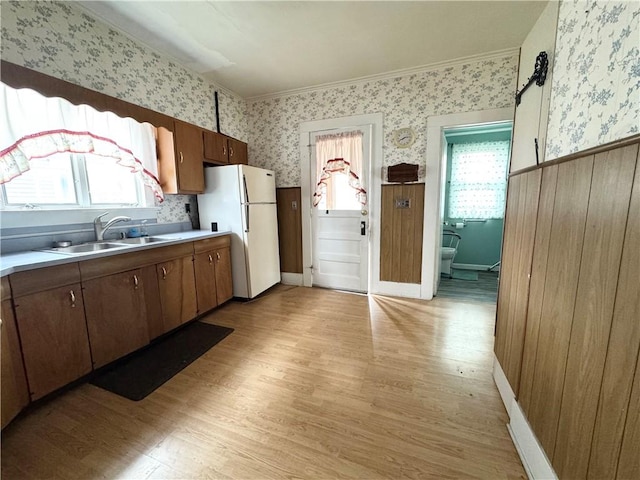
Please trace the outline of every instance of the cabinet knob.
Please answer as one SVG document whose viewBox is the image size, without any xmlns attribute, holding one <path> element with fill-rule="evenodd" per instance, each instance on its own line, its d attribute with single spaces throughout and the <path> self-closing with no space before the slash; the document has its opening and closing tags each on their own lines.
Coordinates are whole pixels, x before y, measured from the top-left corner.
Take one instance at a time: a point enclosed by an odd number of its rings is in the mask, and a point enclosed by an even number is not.
<svg viewBox="0 0 640 480">
<path fill-rule="evenodd" d="M 167 271 L 165 267 L 162 267 L 162 269 L 163 279 L 166 279 Z"/>
<path fill-rule="evenodd" d="M 231 147 L 229 147 L 230 156 L 233 156 L 233 148 Z"/>
<path fill-rule="evenodd" d="M 183 163 L 184 159 L 183 154 L 182 152 L 179 152 L 180 163 Z"/>
<path fill-rule="evenodd" d="M 73 309 L 76 305 L 75 306 L 76 299 L 75 294 L 73 290 L 70 290 L 69 294 L 70 296 L 71 306 Z"/>
<path fill-rule="evenodd" d="M 139 281 L 137 275 L 133 274 L 134 289 L 137 289 L 139 285 Z"/>
<path fill-rule="evenodd" d="M 221 258 L 220 253 L 218 252 L 216 252 L 216 255 L 218 262 Z"/>
<path fill-rule="evenodd" d="M 226 148 L 224 145 L 222 148 L 223 156 L 226 156 L 227 152 L 226 153 Z"/>
<path fill-rule="evenodd" d="M 210 265 L 213 261 L 212 257 L 209 253 L 208 258 Z"/>
</svg>

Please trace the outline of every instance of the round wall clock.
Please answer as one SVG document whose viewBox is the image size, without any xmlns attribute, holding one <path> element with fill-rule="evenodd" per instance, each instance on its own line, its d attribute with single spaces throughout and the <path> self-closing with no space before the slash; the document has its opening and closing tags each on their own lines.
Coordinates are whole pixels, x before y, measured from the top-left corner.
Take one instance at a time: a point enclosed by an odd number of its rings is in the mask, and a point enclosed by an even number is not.
<svg viewBox="0 0 640 480">
<path fill-rule="evenodd" d="M 416 138 L 416 132 L 410 127 L 407 127 L 398 129 L 393 132 L 393 142 L 397 148 L 407 148 L 411 146 L 415 142 Z"/>
</svg>

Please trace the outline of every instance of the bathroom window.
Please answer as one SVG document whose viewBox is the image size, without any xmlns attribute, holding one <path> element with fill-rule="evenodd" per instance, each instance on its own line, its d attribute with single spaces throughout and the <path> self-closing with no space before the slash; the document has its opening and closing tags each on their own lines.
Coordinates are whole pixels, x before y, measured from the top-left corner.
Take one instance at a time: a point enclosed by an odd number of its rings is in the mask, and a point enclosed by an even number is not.
<svg viewBox="0 0 640 480">
<path fill-rule="evenodd" d="M 492 141 L 485 142 L 452 144 L 451 160 L 451 178 L 449 188 L 449 206 L 448 217 L 458 219 L 496 219 L 503 218 L 506 193 L 507 175 L 510 141 Z"/>
</svg>

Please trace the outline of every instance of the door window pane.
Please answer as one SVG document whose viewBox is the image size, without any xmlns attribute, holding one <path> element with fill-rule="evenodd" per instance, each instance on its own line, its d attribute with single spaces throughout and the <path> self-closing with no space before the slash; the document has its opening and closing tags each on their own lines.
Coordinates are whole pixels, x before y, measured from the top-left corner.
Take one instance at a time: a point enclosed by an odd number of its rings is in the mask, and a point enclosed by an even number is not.
<svg viewBox="0 0 640 480">
<path fill-rule="evenodd" d="M 357 191 L 349 185 L 347 175 L 342 172 L 332 172 L 330 177 L 326 183 L 326 193 L 321 199 L 317 206 L 318 210 L 327 210 L 327 198 L 333 198 L 333 207 L 329 210 L 361 210 L 362 206 L 357 197 Z"/>
</svg>

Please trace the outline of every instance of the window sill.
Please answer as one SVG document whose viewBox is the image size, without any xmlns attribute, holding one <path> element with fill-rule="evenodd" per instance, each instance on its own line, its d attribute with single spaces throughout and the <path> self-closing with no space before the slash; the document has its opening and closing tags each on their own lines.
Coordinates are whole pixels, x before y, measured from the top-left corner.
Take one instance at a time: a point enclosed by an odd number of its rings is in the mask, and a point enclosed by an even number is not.
<svg viewBox="0 0 640 480">
<path fill-rule="evenodd" d="M 2 228 L 32 227 L 77 224 L 78 223 L 91 223 L 99 215 L 107 211 L 111 214 L 103 219 L 106 221 L 113 216 L 123 215 L 131 217 L 132 220 L 157 219 L 158 207 L 146 207 L 144 208 L 103 208 L 56 210 L 2 210 L 0 213 L 1 217 L 0 224 Z"/>
</svg>

